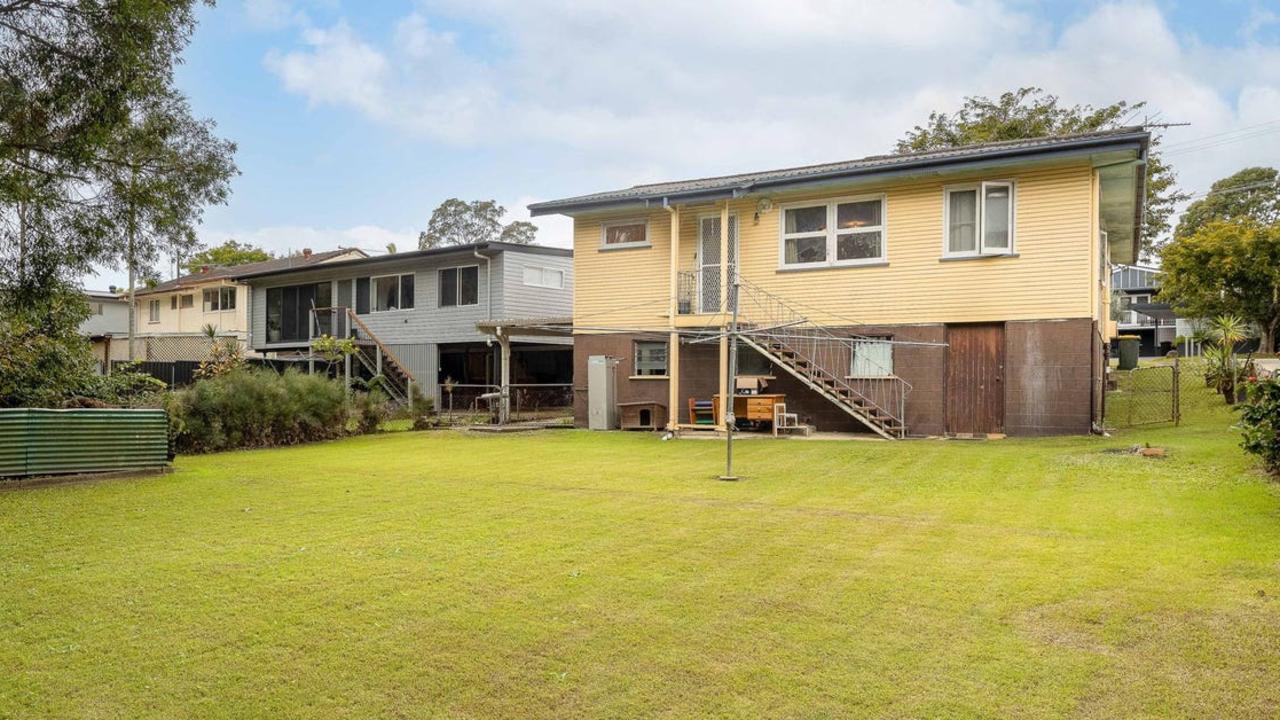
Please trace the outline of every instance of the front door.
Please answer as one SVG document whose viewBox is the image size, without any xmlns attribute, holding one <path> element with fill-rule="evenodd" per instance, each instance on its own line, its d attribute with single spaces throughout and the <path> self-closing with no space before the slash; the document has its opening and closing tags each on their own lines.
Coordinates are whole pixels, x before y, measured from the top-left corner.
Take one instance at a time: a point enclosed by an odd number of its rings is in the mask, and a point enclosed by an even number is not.
<svg viewBox="0 0 1280 720">
<path fill-rule="evenodd" d="M 718 313 L 721 309 L 720 245 L 721 223 L 721 215 L 701 217 L 699 221 L 699 243 L 698 247 L 699 281 L 699 305 L 701 313 Z M 730 276 L 735 269 L 737 250 L 737 217 L 730 214 L 729 221 L 729 256 L 728 260 Z"/>
<path fill-rule="evenodd" d="M 1004 432 L 1004 324 L 989 324 L 947 325 L 947 431 L 953 434 L 983 434 Z"/>
</svg>

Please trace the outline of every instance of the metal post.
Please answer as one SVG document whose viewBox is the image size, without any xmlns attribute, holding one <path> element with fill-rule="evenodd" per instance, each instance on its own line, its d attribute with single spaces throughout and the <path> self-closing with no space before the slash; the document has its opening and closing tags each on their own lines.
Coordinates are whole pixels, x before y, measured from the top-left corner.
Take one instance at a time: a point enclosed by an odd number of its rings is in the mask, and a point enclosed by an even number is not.
<svg viewBox="0 0 1280 720">
<path fill-rule="evenodd" d="M 501 354 L 500 379 L 501 384 L 500 391 L 500 397 L 499 424 L 507 424 L 510 420 L 510 340 L 502 328 L 497 328 L 497 336 L 499 341 Z"/>
<path fill-rule="evenodd" d="M 308 312 L 308 374 L 314 374 L 315 363 L 313 346 L 314 334 L 314 319 L 313 312 Z"/>
<path fill-rule="evenodd" d="M 726 471 L 719 479 L 725 481 L 735 481 L 739 479 L 733 472 L 733 445 L 736 421 L 734 410 L 736 394 L 736 378 L 739 334 L 738 321 L 738 307 L 739 285 L 738 274 L 735 267 L 732 273 L 732 315 L 728 336 L 730 341 L 728 376 L 728 393 L 722 397 L 722 403 L 725 407 L 724 414 L 726 429 Z M 727 259 L 722 256 L 722 262 Z"/>
<path fill-rule="evenodd" d="M 1178 353 L 1175 351 L 1171 353 L 1173 357 L 1172 388 L 1172 408 L 1173 420 L 1176 427 L 1180 424 L 1180 361 Z"/>
</svg>

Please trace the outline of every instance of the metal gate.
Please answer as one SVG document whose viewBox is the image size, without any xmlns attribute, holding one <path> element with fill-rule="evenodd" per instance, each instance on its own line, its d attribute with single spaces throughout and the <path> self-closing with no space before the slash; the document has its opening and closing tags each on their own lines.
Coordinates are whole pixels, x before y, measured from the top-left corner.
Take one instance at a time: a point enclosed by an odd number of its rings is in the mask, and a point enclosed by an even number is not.
<svg viewBox="0 0 1280 720">
<path fill-rule="evenodd" d="M 1112 370 L 1105 402 L 1105 423 L 1112 427 L 1129 427 L 1151 424 L 1180 422 L 1180 387 L 1182 371 L 1178 362 L 1168 365 L 1155 365 L 1124 371 Z"/>
</svg>

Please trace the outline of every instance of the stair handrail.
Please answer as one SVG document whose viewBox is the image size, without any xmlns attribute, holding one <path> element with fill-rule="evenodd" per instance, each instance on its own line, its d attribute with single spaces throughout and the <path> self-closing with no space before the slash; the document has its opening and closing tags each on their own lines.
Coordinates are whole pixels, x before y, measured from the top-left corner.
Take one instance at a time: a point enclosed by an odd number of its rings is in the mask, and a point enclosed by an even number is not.
<svg viewBox="0 0 1280 720">
<path fill-rule="evenodd" d="M 878 342 L 879 338 L 842 337 L 819 325 L 778 296 L 738 276 L 740 288 L 737 296 L 740 317 L 750 326 L 757 326 L 758 330 L 746 329 L 747 338 L 754 334 L 774 339 L 830 377 L 836 386 L 855 395 L 872 408 L 881 411 L 898 422 L 901 428 L 905 430 L 905 397 L 913 390 L 910 383 L 873 360 L 864 361 L 885 372 L 884 376 L 868 380 L 885 381 L 898 385 L 901 391 L 896 409 L 874 399 L 820 362 L 816 352 L 805 352 L 806 348 L 789 340 L 798 339 L 816 345 L 819 341 L 831 342 L 848 349 L 851 354 L 856 352 L 856 342 Z M 765 315 L 762 319 L 743 312 L 743 304 L 755 303 Z"/>
<path fill-rule="evenodd" d="M 351 307 L 311 307 L 312 319 L 315 319 L 315 314 L 324 311 L 342 310 L 347 312 L 347 318 L 360 327 L 367 337 L 382 351 L 384 357 L 389 357 L 407 378 L 412 380 L 415 384 L 419 381 L 413 375 L 408 368 L 390 348 L 365 324 Z"/>
</svg>

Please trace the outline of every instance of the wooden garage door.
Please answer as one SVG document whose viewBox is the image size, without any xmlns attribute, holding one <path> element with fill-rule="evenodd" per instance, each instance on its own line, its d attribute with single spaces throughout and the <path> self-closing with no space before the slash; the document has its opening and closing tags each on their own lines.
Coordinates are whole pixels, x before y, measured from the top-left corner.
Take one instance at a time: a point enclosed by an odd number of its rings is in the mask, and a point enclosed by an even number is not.
<svg viewBox="0 0 1280 720">
<path fill-rule="evenodd" d="M 1004 432 L 1004 329 L 1002 324 L 948 325 L 947 332 L 947 429 L 952 434 L 995 433 Z"/>
</svg>

